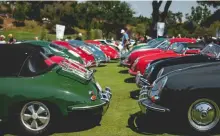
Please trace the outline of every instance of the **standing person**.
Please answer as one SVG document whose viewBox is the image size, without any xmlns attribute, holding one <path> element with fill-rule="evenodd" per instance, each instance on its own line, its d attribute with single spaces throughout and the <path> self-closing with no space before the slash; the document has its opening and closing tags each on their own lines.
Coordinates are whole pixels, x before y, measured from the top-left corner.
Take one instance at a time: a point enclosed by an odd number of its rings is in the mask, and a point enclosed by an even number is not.
<svg viewBox="0 0 220 136">
<path fill-rule="evenodd" d="M 3 36 L 2 34 L 0 37 L 0 44 L 5 44 L 6 43 L 5 38 L 4 34 Z"/>
<path fill-rule="evenodd" d="M 37 37 L 35 37 L 35 40 L 38 41 L 40 39 Z"/>
<path fill-rule="evenodd" d="M 13 44 L 17 41 L 16 40 L 11 33 L 10 35 L 9 33 L 8 37 L 9 39 L 8 44 Z"/>
<path fill-rule="evenodd" d="M 130 42 L 128 34 L 126 33 L 124 29 L 122 29 L 121 32 L 122 36 L 123 34 L 122 38 L 122 42 L 123 50 L 127 51 L 126 50 L 126 48 L 129 52 L 129 48 Z"/>
<path fill-rule="evenodd" d="M 82 41 L 82 33 L 79 33 L 76 39 L 74 40 L 78 40 Z"/>
<path fill-rule="evenodd" d="M 140 43 L 140 33 L 137 33 L 135 37 L 135 42 L 133 46 L 134 46 Z"/>
</svg>

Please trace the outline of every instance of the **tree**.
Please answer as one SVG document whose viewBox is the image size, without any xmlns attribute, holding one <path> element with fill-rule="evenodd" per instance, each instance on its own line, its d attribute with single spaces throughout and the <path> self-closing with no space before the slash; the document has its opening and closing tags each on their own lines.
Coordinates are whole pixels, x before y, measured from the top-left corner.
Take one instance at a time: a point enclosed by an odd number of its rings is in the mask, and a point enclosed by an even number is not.
<svg viewBox="0 0 220 136">
<path fill-rule="evenodd" d="M 212 6 L 212 7 L 216 8 L 220 6 L 220 1 L 197 1 L 199 4 L 204 5 Z"/>
<path fill-rule="evenodd" d="M 219 17 L 220 13 L 220 9 L 218 10 L 217 10 L 211 15 L 209 15 L 211 16 L 207 18 L 206 21 L 204 21 L 201 25 L 205 27 L 208 27 L 212 24 L 217 21 L 220 21 L 220 15 Z"/>
<path fill-rule="evenodd" d="M 161 14 L 159 10 L 161 5 L 163 1 L 162 0 L 158 1 L 154 0 L 153 2 L 152 0 L 152 5 L 153 9 L 152 14 L 152 23 L 150 28 L 151 28 L 150 32 L 151 30 L 150 34 L 152 37 L 156 37 L 157 33 L 156 35 L 156 24 L 159 20 L 160 21 L 164 22 L 167 16 L 169 8 L 172 2 L 173 1 L 167 1 L 164 8 L 164 10 Z"/>
<path fill-rule="evenodd" d="M 191 7 L 191 12 L 190 16 L 189 14 L 186 14 L 186 18 L 189 22 L 190 21 L 194 22 L 199 25 L 203 23 L 203 22 L 207 20 L 207 18 L 211 15 L 211 11 L 208 9 L 207 5 L 201 5 L 200 7 L 200 5 L 196 7 Z"/>
<path fill-rule="evenodd" d="M 27 4 L 28 3 L 22 2 L 17 2 L 15 8 L 16 6 L 14 13 L 14 15 L 13 15 L 16 20 L 20 21 L 24 21 L 26 18 L 26 13 L 27 13 L 29 8 Z"/>
</svg>

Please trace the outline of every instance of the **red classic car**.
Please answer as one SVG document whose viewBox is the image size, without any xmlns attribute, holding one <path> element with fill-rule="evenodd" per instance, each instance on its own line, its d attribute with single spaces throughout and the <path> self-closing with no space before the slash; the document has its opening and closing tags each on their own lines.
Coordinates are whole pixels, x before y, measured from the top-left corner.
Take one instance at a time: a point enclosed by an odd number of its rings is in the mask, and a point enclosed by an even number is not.
<svg viewBox="0 0 220 136">
<path fill-rule="evenodd" d="M 46 59 L 45 62 L 48 66 L 52 65 L 54 62 L 58 64 L 63 66 L 64 65 L 68 65 L 69 67 L 73 67 L 73 68 L 78 70 L 84 73 L 87 72 L 87 71 L 84 66 L 85 65 L 78 63 L 76 60 L 76 62 L 69 60 L 65 59 L 64 57 L 58 56 L 54 56 L 50 57 L 50 59 Z"/>
<path fill-rule="evenodd" d="M 87 67 L 92 66 L 96 66 L 96 62 L 94 57 L 93 54 L 88 53 L 79 47 L 75 47 L 71 46 L 68 42 L 62 41 L 54 41 L 52 42 L 56 44 L 64 47 L 75 52 L 80 55 L 85 62 Z"/>
<path fill-rule="evenodd" d="M 183 43 L 178 42 L 171 44 L 171 45 L 168 50 L 164 51 L 165 52 L 158 53 L 147 55 L 142 56 L 136 59 L 129 70 L 129 73 L 134 76 L 139 72 L 142 74 L 144 74 L 146 66 L 152 61 L 165 58 L 169 58 L 180 57 L 195 54 L 197 54 L 201 51 L 195 47 L 190 49 L 189 48 L 187 43 Z"/>
<path fill-rule="evenodd" d="M 118 51 L 112 47 L 110 46 L 104 45 L 99 41 L 89 40 L 87 40 L 84 42 L 94 44 L 100 48 L 106 55 L 108 58 L 113 59 L 118 59 L 120 56 Z"/>
<path fill-rule="evenodd" d="M 171 44 L 178 42 L 191 43 L 195 43 L 196 41 L 196 39 L 186 38 L 175 38 L 167 40 L 167 42 L 164 42 L 164 43 L 160 45 L 160 47 L 152 49 L 142 49 L 136 50 L 129 55 L 122 63 L 123 63 L 123 65 L 130 67 L 134 62 L 137 58 L 142 56 L 155 54 L 158 53 L 162 53 L 167 52 L 167 51 L 169 48 Z"/>
</svg>

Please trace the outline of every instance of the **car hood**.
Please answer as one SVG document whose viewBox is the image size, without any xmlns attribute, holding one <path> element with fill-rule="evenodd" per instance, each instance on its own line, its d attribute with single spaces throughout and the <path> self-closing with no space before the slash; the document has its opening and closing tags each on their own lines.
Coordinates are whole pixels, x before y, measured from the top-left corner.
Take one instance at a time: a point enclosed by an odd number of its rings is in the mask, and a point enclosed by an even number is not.
<svg viewBox="0 0 220 136">
<path fill-rule="evenodd" d="M 165 88 L 168 88 L 172 90 L 183 90 L 187 89 L 188 90 L 192 90 L 204 88 L 213 88 L 217 86 L 219 86 L 219 82 L 220 76 L 219 78 L 220 70 L 220 62 L 215 62 L 211 63 L 208 63 L 197 65 L 192 66 L 181 69 L 176 70 L 168 73 L 159 78 L 160 79 L 164 77 L 164 76 L 168 76 L 168 80 L 166 85 Z"/>
<path fill-rule="evenodd" d="M 157 53 L 146 55 L 140 58 L 142 59 L 139 59 L 143 61 L 144 60 L 151 60 L 151 61 L 163 58 L 175 57 L 179 55 L 175 53 L 169 53 L 163 52 L 161 53 Z"/>
</svg>

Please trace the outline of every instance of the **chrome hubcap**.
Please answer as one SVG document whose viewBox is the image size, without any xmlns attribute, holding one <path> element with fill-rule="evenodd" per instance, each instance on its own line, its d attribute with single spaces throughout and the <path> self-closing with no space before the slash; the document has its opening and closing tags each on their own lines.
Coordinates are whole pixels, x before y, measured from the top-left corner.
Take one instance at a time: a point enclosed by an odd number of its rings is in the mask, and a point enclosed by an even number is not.
<svg viewBox="0 0 220 136">
<path fill-rule="evenodd" d="M 200 99 L 196 101 L 190 106 L 190 107 L 188 111 L 188 119 L 190 123 L 191 126 L 195 129 L 202 132 L 210 130 L 216 126 L 219 121 L 219 108 L 217 104 L 213 101 L 208 99 Z"/>
<path fill-rule="evenodd" d="M 28 129 L 34 131 L 38 131 L 43 129 L 49 124 L 50 118 L 50 112 L 48 108 L 43 103 L 35 101 L 36 102 L 30 102 L 25 105 L 24 106 L 21 111 L 20 116 L 22 124 Z"/>
</svg>

